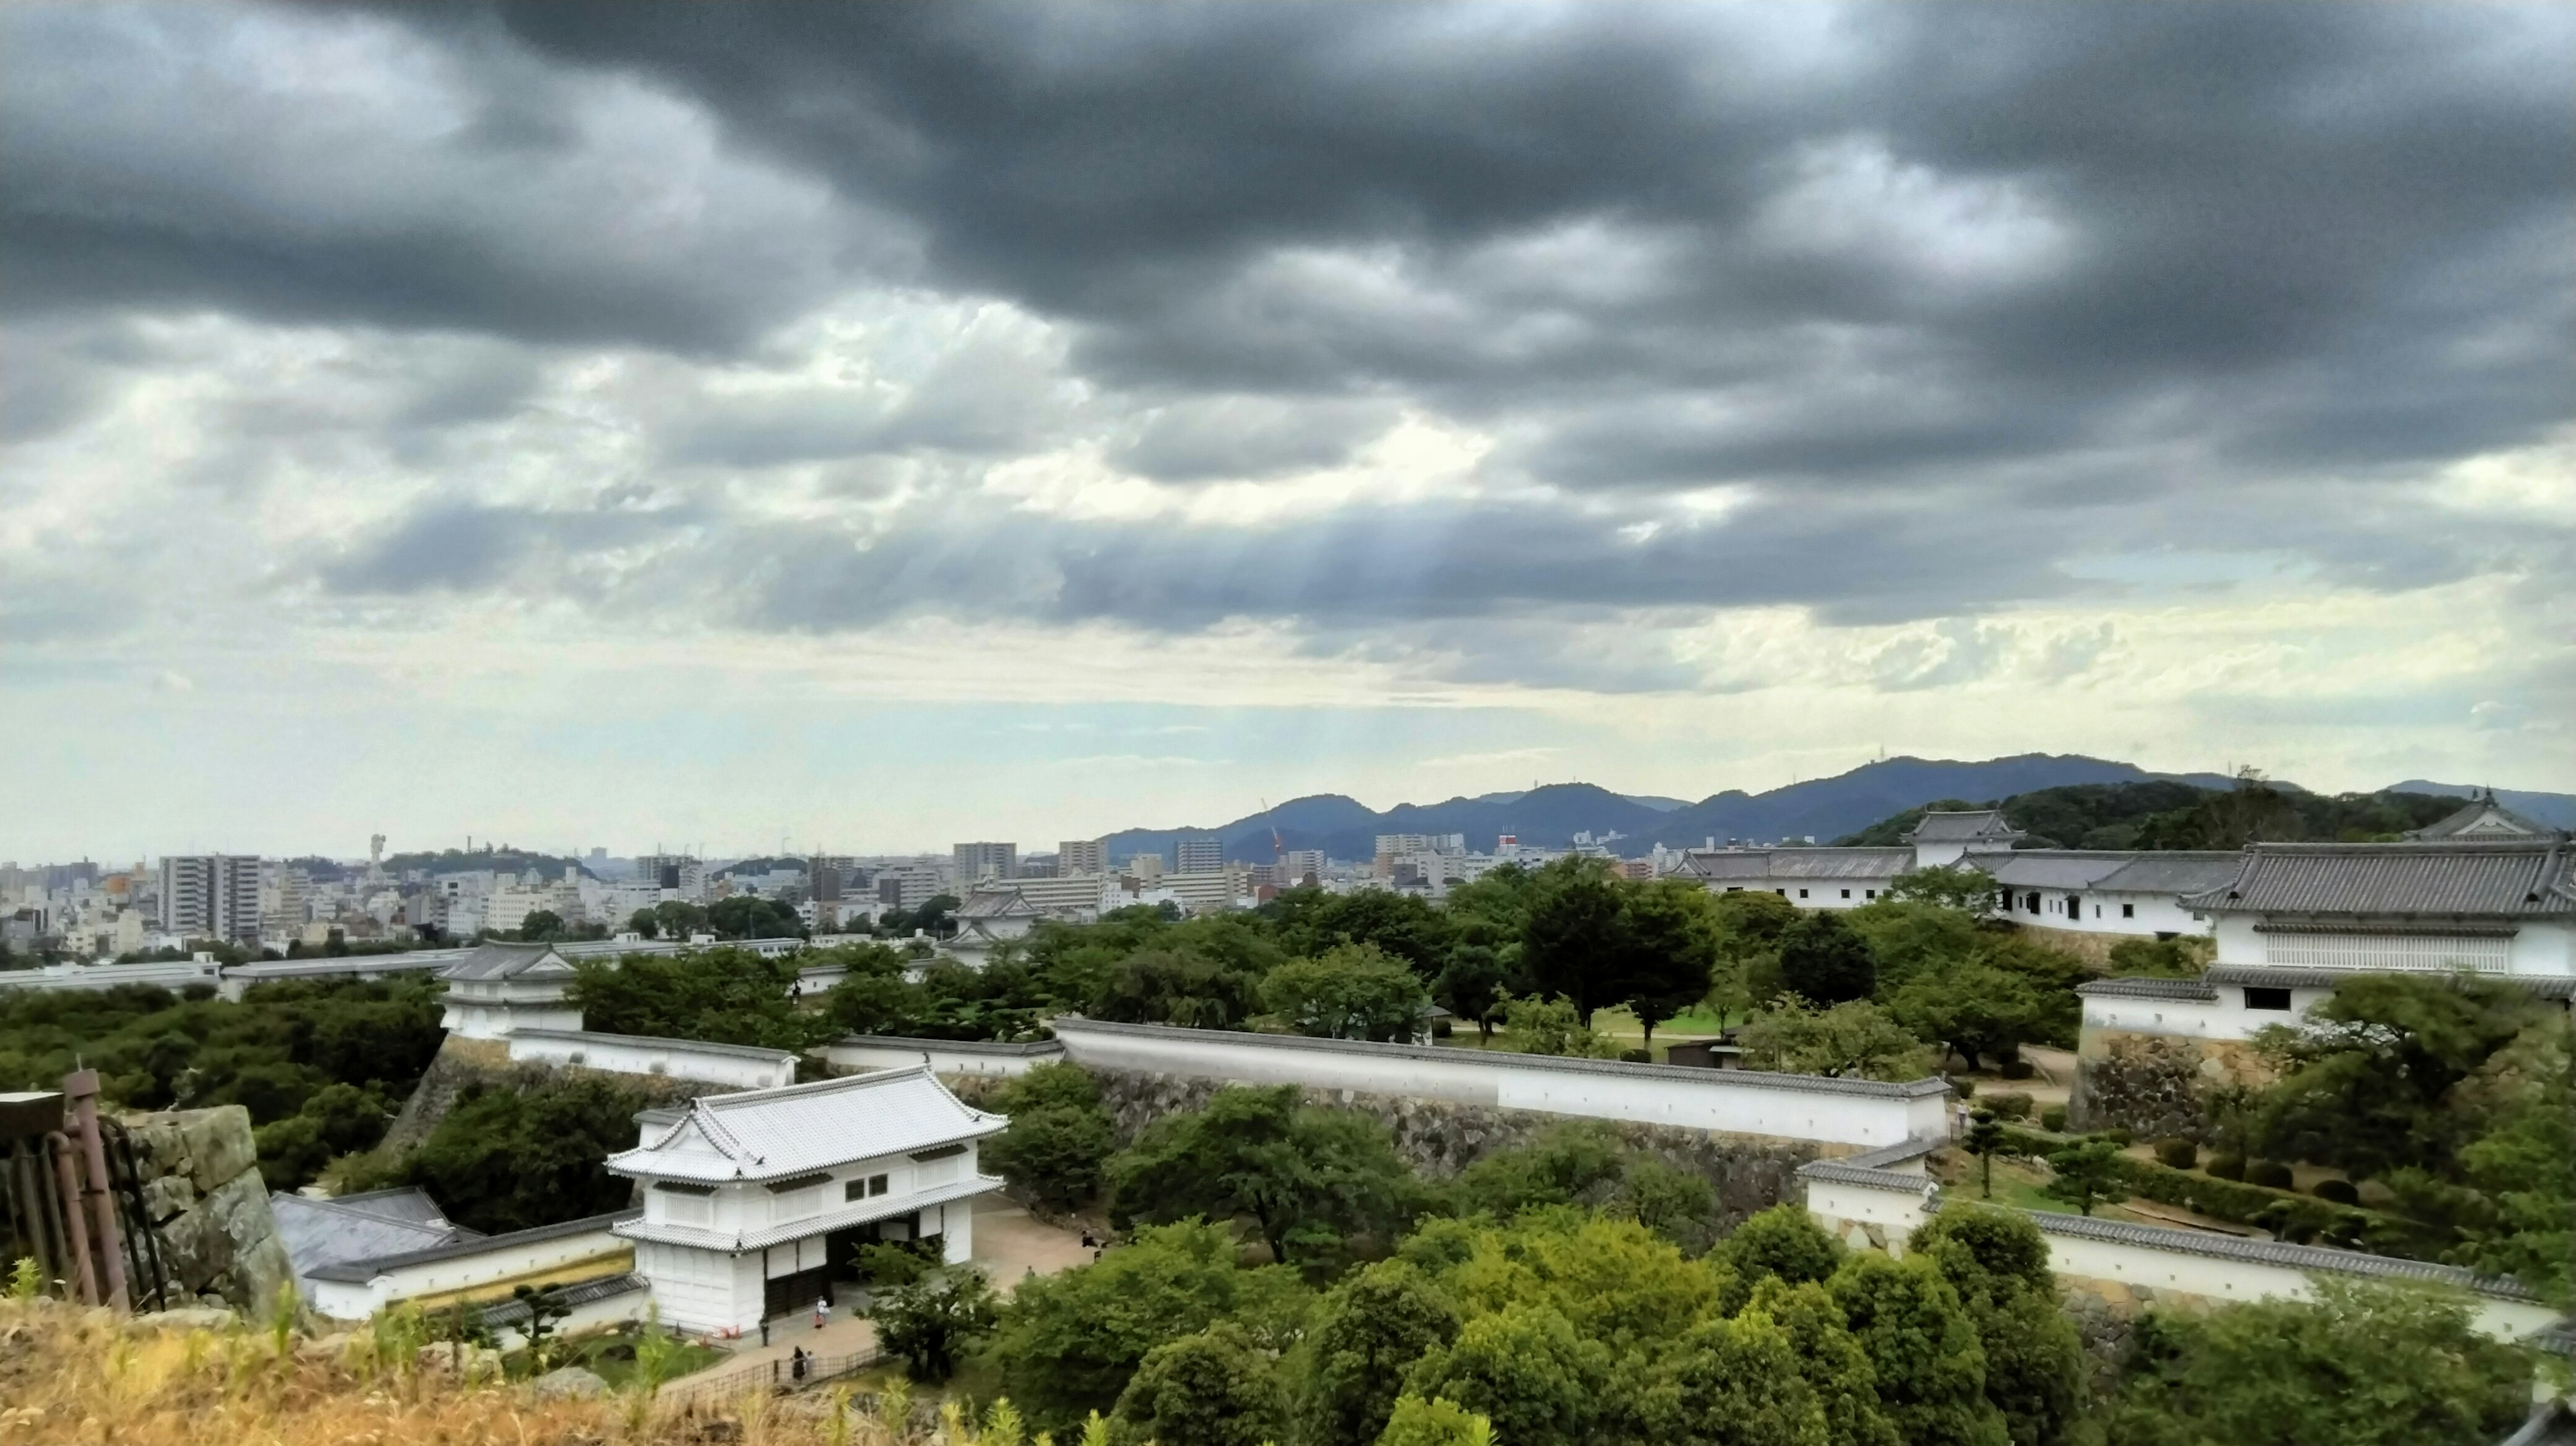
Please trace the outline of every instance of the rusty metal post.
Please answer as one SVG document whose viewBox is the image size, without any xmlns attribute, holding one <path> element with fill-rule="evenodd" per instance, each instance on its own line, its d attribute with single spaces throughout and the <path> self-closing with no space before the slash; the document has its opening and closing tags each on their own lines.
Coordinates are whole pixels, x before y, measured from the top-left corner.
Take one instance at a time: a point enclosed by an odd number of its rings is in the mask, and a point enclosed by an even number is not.
<svg viewBox="0 0 2576 1446">
<path fill-rule="evenodd" d="M 94 1222 L 93 1232 L 101 1273 L 101 1302 L 123 1312 L 130 1309 L 120 1234 L 98 1110 L 99 1077 L 95 1069 L 79 1069 L 63 1077 L 63 1091 L 72 1109 L 88 1184 L 86 1195 Z"/>
<path fill-rule="evenodd" d="M 53 1157 L 71 1259 L 66 1281 L 80 1304 L 99 1304 L 99 1298 L 82 1207 L 76 1147 L 62 1131 L 51 1131 L 45 1137 Z"/>
</svg>

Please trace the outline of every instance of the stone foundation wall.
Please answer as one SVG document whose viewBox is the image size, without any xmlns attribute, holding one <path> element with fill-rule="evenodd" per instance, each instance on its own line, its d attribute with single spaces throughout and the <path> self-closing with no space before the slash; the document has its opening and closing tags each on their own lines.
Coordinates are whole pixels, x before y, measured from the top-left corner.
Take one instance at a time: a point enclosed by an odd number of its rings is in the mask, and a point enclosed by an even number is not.
<svg viewBox="0 0 2576 1446">
<path fill-rule="evenodd" d="M 531 1062 L 511 1062 L 505 1042 L 462 1038 L 450 1033 L 378 1148 L 391 1155 L 417 1146 L 427 1138 L 470 1084 L 530 1091 L 571 1076 L 596 1075 L 640 1092 L 650 1105 L 664 1105 L 711 1094 L 736 1092 L 737 1086 Z"/>
<path fill-rule="evenodd" d="M 1804 1194 L 1795 1172 L 1800 1165 L 1845 1151 L 1809 1142 L 1728 1136 L 1706 1131 L 1611 1121 L 1590 1121 L 1617 1134 L 1627 1145 L 1708 1180 L 1716 1192 L 1722 1226 L 1729 1229 L 1749 1215 Z M 1353 1091 L 1307 1089 L 1303 1097 L 1312 1104 L 1355 1110 L 1388 1125 L 1398 1155 L 1415 1168 L 1434 1177 L 1450 1176 L 1486 1152 L 1521 1144 L 1550 1128 L 1573 1122 L 1559 1115 Z M 1223 1085 L 1219 1081 L 1149 1073 L 1094 1069 L 1123 1147 L 1157 1118 L 1202 1106 Z M 957 1077 L 946 1081 L 970 1102 L 1004 1082 Z"/>
<path fill-rule="evenodd" d="M 2205 1104 L 2213 1089 L 2267 1083 L 2270 1071 L 2252 1046 L 2242 1041 L 2088 1030 L 2080 1051 L 2068 1109 L 2069 1127 L 2081 1131 L 2126 1127 L 2145 1140 L 2177 1135 L 2206 1143 L 2210 1133 Z"/>
<path fill-rule="evenodd" d="M 237 1106 L 128 1116 L 120 1121 L 134 1147 L 146 1214 L 151 1218 L 165 1267 L 180 1290 L 207 1305 L 220 1305 L 256 1317 L 264 1316 L 293 1272 L 268 1205 L 268 1191 L 258 1169 L 256 1145 L 247 1109 Z"/>
</svg>

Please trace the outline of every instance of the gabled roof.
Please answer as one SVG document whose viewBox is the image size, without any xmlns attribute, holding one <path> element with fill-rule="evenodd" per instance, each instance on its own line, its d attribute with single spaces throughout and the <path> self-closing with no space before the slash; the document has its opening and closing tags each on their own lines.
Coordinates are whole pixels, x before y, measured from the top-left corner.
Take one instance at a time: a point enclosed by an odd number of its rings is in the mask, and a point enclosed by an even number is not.
<svg viewBox="0 0 2576 1446">
<path fill-rule="evenodd" d="M 608 1168 L 619 1174 L 711 1182 L 778 1179 L 871 1158 L 963 1141 L 999 1132 L 1009 1124 L 1006 1117 L 977 1110 L 961 1102 L 923 1065 L 796 1085 L 699 1097 L 672 1126 L 646 1134 L 644 1144 L 608 1157 Z"/>
<path fill-rule="evenodd" d="M 1674 871 L 1676 875 L 1720 882 L 1751 883 L 1829 879 L 1887 881 L 1911 869 L 1916 861 L 1912 850 L 1903 848 L 1831 847 L 1801 847 L 1770 849 L 1734 849 L 1690 852 Z"/>
<path fill-rule="evenodd" d="M 2000 842 L 2023 837 L 2023 832 L 2011 826 L 1999 809 L 1966 811 L 1927 811 L 1914 829 L 1902 836 L 1906 843 L 1937 842 Z"/>
<path fill-rule="evenodd" d="M 953 916 L 961 921 L 981 919 L 1022 917 L 1027 918 L 1045 918 L 1045 912 L 1029 902 L 1019 888 L 973 891 Z"/>
<path fill-rule="evenodd" d="M 2559 832 L 2499 804 L 2491 790 L 2486 790 L 2462 808 L 2430 825 L 2410 832 L 2407 837 L 2417 840 L 2484 838 L 2542 838 Z"/>
<path fill-rule="evenodd" d="M 2234 877 L 2180 900 L 2187 908 L 2316 915 L 2545 917 L 2576 914 L 2576 881 L 2570 881 L 2570 847 L 2555 837 L 2507 842 L 2420 842 L 2377 844 L 2308 844 L 2260 843 L 2249 846 Z"/>
<path fill-rule="evenodd" d="M 2097 880 L 2093 887 L 2103 892 L 2126 892 L 2181 895 L 2218 887 L 2234 878 L 2243 864 L 2242 854 L 2231 851 L 2153 851 L 2129 855 L 2129 861 L 2117 870 Z"/>
<path fill-rule="evenodd" d="M 514 943 L 494 941 L 484 943 L 441 971 L 443 977 L 452 981 L 494 981 L 506 979 L 570 979 L 576 976 L 573 968 L 550 943 Z"/>
<path fill-rule="evenodd" d="M 326 1268 L 356 1265 L 480 1238 L 477 1232 L 447 1222 L 424 1193 L 413 1189 L 374 1192 L 340 1199 L 317 1199 L 285 1191 L 271 1195 L 270 1208 L 278 1235 L 297 1274 L 309 1277 Z"/>
<path fill-rule="evenodd" d="M 2102 879 L 2129 864 L 2137 856 L 2121 852 L 2058 850 L 2022 850 L 1991 858 L 1982 865 L 1998 883 L 2007 887 L 2073 889 L 2086 889 L 2096 887 Z"/>
</svg>

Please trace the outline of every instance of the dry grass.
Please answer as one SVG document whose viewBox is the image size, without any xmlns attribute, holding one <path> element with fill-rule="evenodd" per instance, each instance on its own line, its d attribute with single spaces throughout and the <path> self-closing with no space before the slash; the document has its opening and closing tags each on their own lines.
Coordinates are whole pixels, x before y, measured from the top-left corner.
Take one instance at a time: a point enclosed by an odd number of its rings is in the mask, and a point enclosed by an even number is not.
<svg viewBox="0 0 2576 1446">
<path fill-rule="evenodd" d="M 1007 1414 L 979 1433 L 956 1419 L 922 1420 L 897 1393 L 884 1414 L 904 1423 L 892 1430 L 871 1411 L 848 1409 L 846 1393 L 818 1392 L 668 1408 L 639 1395 L 601 1400 L 539 1400 L 525 1386 L 460 1382 L 433 1364 L 444 1355 L 396 1332 L 319 1343 L 240 1327 L 222 1331 L 175 1329 L 51 1302 L 0 1299 L 0 1446 L 513 1446 L 1028 1446 Z"/>
</svg>

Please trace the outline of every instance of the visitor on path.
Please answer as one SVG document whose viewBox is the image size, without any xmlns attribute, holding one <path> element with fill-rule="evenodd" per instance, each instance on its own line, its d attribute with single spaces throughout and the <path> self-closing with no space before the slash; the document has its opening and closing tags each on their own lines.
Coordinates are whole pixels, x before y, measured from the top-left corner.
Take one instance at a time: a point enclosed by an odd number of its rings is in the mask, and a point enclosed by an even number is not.
<svg viewBox="0 0 2576 1446">
<path fill-rule="evenodd" d="M 819 1331 L 825 1327 L 831 1313 L 831 1304 L 827 1296 L 817 1298 L 814 1313 L 814 1328 Z"/>
<path fill-rule="evenodd" d="M 808 1356 L 799 1345 L 793 1350 L 791 1360 L 791 1378 L 800 1382 L 806 1378 L 808 1367 Z"/>
</svg>

